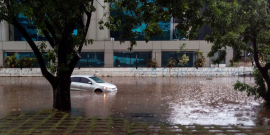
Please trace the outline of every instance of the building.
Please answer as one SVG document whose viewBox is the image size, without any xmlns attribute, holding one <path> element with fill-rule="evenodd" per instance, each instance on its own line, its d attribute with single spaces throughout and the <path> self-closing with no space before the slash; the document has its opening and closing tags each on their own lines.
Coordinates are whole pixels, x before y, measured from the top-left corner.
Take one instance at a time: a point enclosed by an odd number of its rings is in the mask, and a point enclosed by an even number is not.
<svg viewBox="0 0 270 135">
<path fill-rule="evenodd" d="M 79 67 L 136 67 L 136 56 L 137 58 L 137 63 L 138 67 L 146 67 L 148 59 L 156 59 L 159 67 L 166 67 L 167 61 L 171 57 L 177 60 L 178 54 L 176 53 L 181 45 L 186 42 L 186 53 L 189 57 L 190 60 L 186 66 L 189 67 L 194 67 L 194 62 L 197 57 L 196 51 L 201 51 L 206 59 L 206 62 L 204 66 L 210 66 L 211 60 L 207 55 L 211 48 L 211 44 L 203 40 L 205 36 L 210 30 L 205 26 L 201 29 L 196 40 L 188 40 L 183 37 L 179 37 L 173 27 L 177 24 L 177 19 L 172 19 L 168 22 L 160 22 L 160 26 L 163 31 L 163 35 L 154 38 L 147 43 L 144 41 L 138 41 L 132 52 L 127 51 L 129 43 L 128 41 L 121 45 L 118 39 L 118 32 L 112 32 L 106 28 L 103 30 L 99 30 L 98 23 L 101 20 L 105 10 L 95 1 L 96 12 L 92 13 L 91 23 L 87 37 L 89 39 L 94 39 L 94 44 L 92 45 L 84 46 L 81 54 L 82 58 L 77 65 Z M 0 66 L 4 66 L 4 60 L 6 56 L 12 55 L 17 51 L 17 59 L 23 56 L 28 57 L 35 57 L 30 47 L 18 30 L 4 21 L 2 21 L 0 27 Z M 26 17 L 20 15 L 16 17 L 20 23 L 25 27 L 35 42 L 46 41 L 44 37 L 38 35 L 38 31 L 35 27 L 31 25 Z M 233 55 L 233 50 L 227 47 L 227 56 L 223 64 L 229 65 L 229 61 Z M 143 34 L 142 30 L 144 26 L 141 26 L 133 29 Z M 33 66 L 38 68 L 38 63 Z M 109 8 L 108 3 L 105 7 Z M 107 20 L 102 19 L 106 22 Z"/>
</svg>

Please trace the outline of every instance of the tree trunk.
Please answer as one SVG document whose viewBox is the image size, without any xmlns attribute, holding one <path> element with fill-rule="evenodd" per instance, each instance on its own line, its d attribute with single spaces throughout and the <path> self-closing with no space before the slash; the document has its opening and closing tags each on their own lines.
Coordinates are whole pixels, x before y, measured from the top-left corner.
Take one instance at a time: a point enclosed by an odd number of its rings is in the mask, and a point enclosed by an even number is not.
<svg viewBox="0 0 270 135">
<path fill-rule="evenodd" d="M 58 77 L 57 80 L 56 86 L 57 85 L 53 90 L 54 94 L 53 95 L 53 108 L 58 110 L 65 111 L 69 111 L 71 110 L 71 106 L 70 91 L 70 87 L 71 81 L 69 76 L 64 76 L 66 77 Z"/>
<path fill-rule="evenodd" d="M 268 90 L 265 96 L 265 102 L 267 106 L 270 106 L 270 83 L 267 83 L 267 90 Z"/>
</svg>

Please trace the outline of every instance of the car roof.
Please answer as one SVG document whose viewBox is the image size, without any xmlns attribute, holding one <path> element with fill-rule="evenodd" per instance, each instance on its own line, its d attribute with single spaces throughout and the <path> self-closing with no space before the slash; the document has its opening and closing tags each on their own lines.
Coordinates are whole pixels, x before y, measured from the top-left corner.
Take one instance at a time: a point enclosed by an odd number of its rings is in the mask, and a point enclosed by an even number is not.
<svg viewBox="0 0 270 135">
<path fill-rule="evenodd" d="M 92 77 L 96 77 L 92 75 L 73 75 L 70 77 L 85 77 L 87 78 Z"/>
</svg>

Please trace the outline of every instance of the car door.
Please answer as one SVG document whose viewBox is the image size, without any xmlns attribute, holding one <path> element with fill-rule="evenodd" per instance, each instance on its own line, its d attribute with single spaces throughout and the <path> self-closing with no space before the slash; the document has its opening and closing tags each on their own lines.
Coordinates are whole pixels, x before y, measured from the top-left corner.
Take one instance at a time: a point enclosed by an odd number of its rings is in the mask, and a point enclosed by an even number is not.
<svg viewBox="0 0 270 135">
<path fill-rule="evenodd" d="M 89 82 L 93 82 L 91 81 L 87 78 L 82 77 L 81 80 L 80 89 L 83 90 L 91 91 L 95 88 L 93 88 L 93 84 L 89 84 Z"/>
<path fill-rule="evenodd" d="M 81 78 L 79 77 L 71 77 L 71 82 L 70 89 L 75 90 L 81 90 L 79 89 L 81 82 Z"/>
</svg>

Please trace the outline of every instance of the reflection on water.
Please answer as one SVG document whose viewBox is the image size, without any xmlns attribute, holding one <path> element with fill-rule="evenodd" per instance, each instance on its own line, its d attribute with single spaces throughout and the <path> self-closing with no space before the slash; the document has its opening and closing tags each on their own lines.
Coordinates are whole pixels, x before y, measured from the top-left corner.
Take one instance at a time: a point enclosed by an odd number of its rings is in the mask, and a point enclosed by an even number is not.
<svg viewBox="0 0 270 135">
<path fill-rule="evenodd" d="M 254 79 L 249 77 L 244 78 L 232 77 L 221 77 L 210 80 L 205 77 L 116 77 L 104 77 L 103 80 L 110 83 L 116 84 L 118 88 L 118 92 L 97 94 L 89 91 L 71 91 L 72 109 L 72 114 L 77 116 L 98 117 L 104 118 L 109 117 L 126 118 L 130 120 L 176 124 L 202 124 L 207 125 L 211 124 L 224 125 L 232 124 L 249 125 L 270 125 L 270 110 L 260 106 L 262 101 L 256 101 L 251 97 L 247 97 L 245 92 L 238 92 L 233 90 L 233 85 L 236 80 L 243 81 L 250 84 L 254 84 Z M 0 84 L 5 85 L 0 88 L 0 118 L 11 112 L 29 112 L 44 109 L 48 109 L 52 107 L 52 90 L 48 82 L 43 77 L 0 77 Z"/>
</svg>

